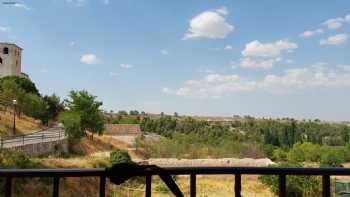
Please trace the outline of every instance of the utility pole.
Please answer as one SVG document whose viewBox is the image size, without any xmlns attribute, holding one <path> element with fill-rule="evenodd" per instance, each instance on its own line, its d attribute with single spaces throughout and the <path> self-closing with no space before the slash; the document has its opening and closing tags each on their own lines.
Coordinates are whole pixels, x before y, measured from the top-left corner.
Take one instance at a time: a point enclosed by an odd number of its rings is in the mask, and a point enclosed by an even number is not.
<svg viewBox="0 0 350 197">
<path fill-rule="evenodd" d="M 17 135 L 16 134 L 16 110 L 17 100 L 13 100 L 14 111 L 12 112 L 14 112 L 13 115 L 14 113 L 13 120 L 13 136 Z"/>
</svg>

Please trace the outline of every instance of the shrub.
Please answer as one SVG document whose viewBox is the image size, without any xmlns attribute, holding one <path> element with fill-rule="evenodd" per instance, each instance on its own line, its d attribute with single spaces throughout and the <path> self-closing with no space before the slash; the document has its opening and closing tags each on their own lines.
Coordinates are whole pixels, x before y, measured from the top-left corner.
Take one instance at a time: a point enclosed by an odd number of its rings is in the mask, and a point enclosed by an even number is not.
<svg viewBox="0 0 350 197">
<path fill-rule="evenodd" d="M 286 196 L 296 197 L 307 196 L 319 196 L 320 194 L 321 182 L 319 177 L 309 176 L 287 176 L 286 179 Z M 264 175 L 259 177 L 259 180 L 264 184 L 271 188 L 272 192 L 273 191 L 277 196 L 279 192 L 279 177 L 275 175 Z M 279 167 L 302 167 L 302 165 L 294 163 L 283 163 L 279 165 L 277 166 Z"/>
<path fill-rule="evenodd" d="M 332 148 L 333 149 L 325 150 L 324 150 L 321 156 L 320 161 L 320 166 L 323 167 L 342 167 L 342 163 L 344 163 L 344 158 L 339 150 Z"/>
<path fill-rule="evenodd" d="M 273 150 L 272 157 L 274 160 L 281 161 L 286 161 L 287 159 L 287 152 L 280 148 L 276 148 L 278 149 Z"/>
<path fill-rule="evenodd" d="M 117 149 L 110 153 L 110 161 L 112 165 L 118 164 L 121 163 L 132 163 L 131 157 L 130 157 L 129 153 L 125 150 Z"/>
<path fill-rule="evenodd" d="M 289 151 L 288 156 L 288 160 L 292 162 L 298 162 L 311 161 L 315 162 L 319 161 L 321 152 L 320 149 L 321 149 L 320 145 L 314 144 L 307 142 L 305 143 L 300 143 L 294 144 L 292 149 Z"/>
</svg>

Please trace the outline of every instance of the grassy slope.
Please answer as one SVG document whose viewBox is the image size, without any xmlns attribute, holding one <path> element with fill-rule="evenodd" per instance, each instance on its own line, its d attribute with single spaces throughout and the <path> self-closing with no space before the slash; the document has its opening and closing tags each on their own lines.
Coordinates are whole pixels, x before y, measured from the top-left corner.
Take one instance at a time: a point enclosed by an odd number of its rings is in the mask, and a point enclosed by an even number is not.
<svg viewBox="0 0 350 197">
<path fill-rule="evenodd" d="M 22 114 L 20 117 L 16 115 L 16 126 L 17 132 L 22 134 L 26 133 L 30 133 L 41 130 L 41 129 L 45 128 L 41 123 L 40 121 L 26 116 Z M 11 110 L 7 110 L 6 112 L 2 106 L 0 106 L 0 134 L 3 136 L 7 136 L 11 133 L 13 125 L 13 114 Z"/>
<path fill-rule="evenodd" d="M 136 155 L 132 148 L 126 145 L 126 144 L 108 136 L 95 136 L 93 141 L 84 138 L 75 148 L 81 150 L 81 155 L 76 157 L 63 159 L 53 157 L 36 159 L 45 165 L 51 167 L 67 168 L 78 167 L 84 168 L 89 167 L 102 167 L 109 164 L 108 159 L 110 151 L 116 148 L 128 150 L 134 159 L 140 158 L 140 156 Z M 199 177 L 197 183 L 198 196 L 231 196 L 233 193 L 233 176 L 215 176 L 213 177 Z M 61 187 L 63 197 L 74 196 L 83 193 L 87 196 L 94 196 L 98 190 L 98 178 L 66 178 Z M 268 188 L 260 183 L 257 179 L 257 176 L 242 176 L 242 192 L 243 196 L 256 196 L 258 195 L 264 197 L 272 196 L 272 194 Z M 144 196 L 144 188 L 140 187 L 137 191 L 127 190 L 125 189 L 126 185 L 120 187 L 112 186 L 107 182 L 107 196 L 134 196 Z M 189 194 L 189 182 L 188 177 L 184 176 L 178 178 L 177 181 L 182 190 L 187 197 Z M 156 188 L 163 184 L 155 177 L 152 191 L 153 191 L 152 196 L 157 196 L 161 197 L 166 196 L 172 196 L 171 194 L 159 192 Z M 85 186 L 89 184 L 89 188 Z"/>
</svg>

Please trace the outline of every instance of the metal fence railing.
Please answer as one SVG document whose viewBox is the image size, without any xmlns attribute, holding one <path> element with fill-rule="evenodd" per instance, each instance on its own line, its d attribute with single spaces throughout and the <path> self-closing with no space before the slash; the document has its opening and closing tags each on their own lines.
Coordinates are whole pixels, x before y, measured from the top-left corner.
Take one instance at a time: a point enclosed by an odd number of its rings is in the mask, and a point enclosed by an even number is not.
<svg viewBox="0 0 350 197">
<path fill-rule="evenodd" d="M 60 179 L 64 177 L 99 177 L 99 196 L 104 197 L 106 193 L 105 188 L 106 182 L 106 178 L 109 178 L 111 183 L 120 184 L 132 177 L 137 176 L 141 176 L 145 177 L 145 197 L 151 197 L 152 176 L 158 175 L 174 195 L 180 197 L 184 195 L 172 177 L 172 175 L 190 175 L 189 184 L 190 182 L 190 197 L 196 197 L 196 179 L 197 175 L 231 175 L 235 176 L 233 185 L 234 189 L 234 196 L 239 197 L 241 196 L 241 175 L 275 175 L 279 176 L 279 197 L 286 197 L 286 179 L 289 175 L 322 176 L 322 197 L 330 197 L 331 195 L 330 176 L 334 175 L 339 176 L 346 176 L 350 175 L 350 169 L 346 168 L 296 168 L 262 167 L 184 167 L 162 168 L 155 166 L 125 165 L 109 168 L 77 169 L 0 169 L 0 178 L 5 178 L 5 187 L 4 189 L 6 197 L 11 197 L 12 193 L 12 179 L 15 178 L 42 177 L 53 177 L 53 190 L 52 197 L 59 197 L 59 189 Z"/>
<path fill-rule="evenodd" d="M 65 138 L 65 133 L 64 129 L 60 128 L 56 129 L 58 130 L 52 131 L 41 131 L 30 134 L 13 136 L 12 137 L 8 137 L 0 138 L 0 148 L 9 148 L 18 146 L 22 146 L 26 144 L 38 143 L 43 142 L 58 140 Z"/>
</svg>

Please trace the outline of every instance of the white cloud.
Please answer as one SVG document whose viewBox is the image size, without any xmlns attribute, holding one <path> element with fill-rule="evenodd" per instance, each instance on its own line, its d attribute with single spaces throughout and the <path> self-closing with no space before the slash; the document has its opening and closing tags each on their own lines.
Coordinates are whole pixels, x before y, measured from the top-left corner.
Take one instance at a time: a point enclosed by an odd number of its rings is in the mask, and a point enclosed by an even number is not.
<svg viewBox="0 0 350 197">
<path fill-rule="evenodd" d="M 338 35 L 331 36 L 326 39 L 321 39 L 320 41 L 320 45 L 338 45 L 342 44 L 348 39 L 348 35 L 344 34 L 336 34 Z"/>
<path fill-rule="evenodd" d="M 215 38 L 225 38 L 228 34 L 234 30 L 234 26 L 226 22 L 226 19 L 224 18 L 228 13 L 226 8 L 221 8 L 216 10 L 210 11 L 206 11 L 196 16 L 190 20 L 190 26 L 187 33 L 186 32 L 183 39 L 197 38 L 199 37 L 210 38 L 214 39 Z"/>
<path fill-rule="evenodd" d="M 30 6 L 29 8 L 26 4 L 22 3 L 16 3 L 12 5 L 17 8 L 26 10 L 30 10 Z"/>
<path fill-rule="evenodd" d="M 129 64 L 120 64 L 120 67 L 125 69 L 129 69 L 135 67 L 133 65 Z"/>
<path fill-rule="evenodd" d="M 100 64 L 101 62 L 101 60 L 94 54 L 85 54 L 81 56 L 80 61 L 81 63 L 91 65 L 96 64 Z"/>
<path fill-rule="evenodd" d="M 240 67 L 244 68 L 255 69 L 271 69 L 274 65 L 276 63 L 281 60 L 282 52 L 293 52 L 294 49 L 298 48 L 298 45 L 296 43 L 290 42 L 287 40 L 281 40 L 271 43 L 262 43 L 257 40 L 247 43 L 243 51 L 241 52 L 243 56 L 240 60 Z"/>
<path fill-rule="evenodd" d="M 343 23 L 345 19 L 340 17 L 338 18 L 330 19 L 326 21 L 323 23 L 322 23 L 325 27 L 326 25 L 328 29 L 337 29 L 341 27 L 342 27 Z"/>
<path fill-rule="evenodd" d="M 299 47 L 296 43 L 290 42 L 287 40 L 280 40 L 273 43 L 262 43 L 257 40 L 251 42 L 246 44 L 245 48 L 242 52 L 243 57 L 244 56 L 263 57 L 279 57 L 283 51 L 292 51 L 297 48 Z"/>
<path fill-rule="evenodd" d="M 230 45 L 227 45 L 223 48 L 226 50 L 232 50 L 234 48 Z"/>
<path fill-rule="evenodd" d="M 228 15 L 229 13 L 226 7 L 222 7 L 218 9 L 216 9 L 216 13 L 217 12 L 223 15 Z"/>
<path fill-rule="evenodd" d="M 346 21 L 350 22 L 350 15 L 346 15 L 345 18 Z"/>
<path fill-rule="evenodd" d="M 300 37 L 308 38 L 319 34 L 321 34 L 325 31 L 322 29 L 315 29 L 317 30 L 310 31 L 306 31 L 301 34 L 300 33 Z"/>
<path fill-rule="evenodd" d="M 273 67 L 276 62 L 280 61 L 280 58 L 260 58 L 243 57 L 240 61 L 240 65 L 242 68 L 257 69 L 269 69 Z"/>
<path fill-rule="evenodd" d="M 164 49 L 163 49 L 159 52 L 163 55 L 168 55 L 169 54 L 168 50 Z"/>
<path fill-rule="evenodd" d="M 7 32 L 11 31 L 11 28 L 7 26 L 0 26 L 0 32 Z"/>
<path fill-rule="evenodd" d="M 316 88 L 350 88 L 350 71 L 347 66 L 337 67 L 332 67 L 326 64 L 316 64 L 309 67 L 286 70 L 283 74 L 278 75 L 272 74 L 267 75 L 259 80 L 250 80 L 234 74 L 233 75 L 217 74 L 209 74 L 201 80 L 187 80 L 182 87 L 173 90 L 168 88 L 163 89 L 164 93 L 183 97 L 206 98 L 219 98 L 226 94 L 235 92 L 260 90 L 272 93 L 290 93 L 301 90 Z"/>
</svg>

